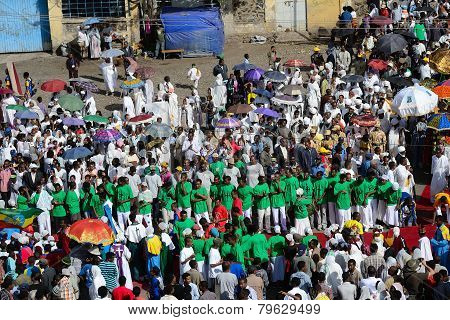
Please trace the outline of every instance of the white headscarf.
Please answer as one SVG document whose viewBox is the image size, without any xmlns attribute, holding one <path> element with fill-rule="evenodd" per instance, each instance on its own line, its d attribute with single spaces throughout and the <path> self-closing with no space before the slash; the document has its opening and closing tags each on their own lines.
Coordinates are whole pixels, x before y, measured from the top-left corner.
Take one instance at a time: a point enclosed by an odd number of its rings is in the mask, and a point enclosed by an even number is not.
<svg viewBox="0 0 450 320">
<path fill-rule="evenodd" d="M 104 278 L 99 267 L 95 265 L 93 265 L 91 270 L 93 281 L 92 279 L 92 284 L 89 289 L 89 293 L 92 301 L 100 298 L 98 294 L 98 289 L 103 286 L 107 286 Z"/>
<path fill-rule="evenodd" d="M 322 272 L 325 272 L 327 284 L 332 287 L 333 291 L 333 293 L 337 293 L 337 287 L 342 284 L 342 276 L 343 272 L 342 269 L 339 264 L 335 262 L 335 256 L 333 255 L 328 255 L 325 260 L 325 264 L 322 267 Z"/>
</svg>

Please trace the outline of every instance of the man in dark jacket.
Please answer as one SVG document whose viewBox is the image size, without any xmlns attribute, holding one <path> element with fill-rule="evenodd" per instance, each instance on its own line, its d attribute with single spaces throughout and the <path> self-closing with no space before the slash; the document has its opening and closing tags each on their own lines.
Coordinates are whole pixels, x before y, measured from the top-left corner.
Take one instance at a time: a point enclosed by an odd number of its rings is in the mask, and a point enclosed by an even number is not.
<svg viewBox="0 0 450 320">
<path fill-rule="evenodd" d="M 299 151 L 299 163 L 302 169 L 307 171 L 310 172 L 312 167 L 315 163 L 315 159 L 317 158 L 317 151 L 313 148 L 311 146 L 311 141 L 308 139 L 306 139 L 305 144 L 305 148 L 300 148 Z"/>
<path fill-rule="evenodd" d="M 213 71 L 213 75 L 216 76 L 219 74 L 221 74 L 224 81 L 228 79 L 228 68 L 223 59 L 220 59 L 218 64 L 214 67 Z"/>
<path fill-rule="evenodd" d="M 30 171 L 25 173 L 23 177 L 23 182 L 26 187 L 30 190 L 32 191 L 36 190 L 36 186 L 41 183 L 43 176 L 42 172 L 37 170 L 39 168 L 38 167 L 35 163 L 31 163 L 30 167 Z"/>
</svg>

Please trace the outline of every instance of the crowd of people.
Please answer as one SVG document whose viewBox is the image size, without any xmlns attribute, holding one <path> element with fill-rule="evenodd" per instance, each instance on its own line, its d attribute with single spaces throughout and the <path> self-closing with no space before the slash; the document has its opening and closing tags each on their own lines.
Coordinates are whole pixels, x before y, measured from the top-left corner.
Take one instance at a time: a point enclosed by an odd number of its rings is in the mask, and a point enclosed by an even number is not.
<svg viewBox="0 0 450 320">
<path fill-rule="evenodd" d="M 45 104 L 29 74 L 25 75 L 27 91 L 23 102 L 9 92 L 2 97 L 2 123 L 0 133 L 0 211 L 41 209 L 33 225 L 22 230 L 3 230 L 0 245 L 0 300 L 89 299 L 212 300 L 216 299 L 355 300 L 450 299 L 449 231 L 446 225 L 450 220 L 448 182 L 450 173 L 448 140 L 445 135 L 427 128 L 427 119 L 434 111 L 420 116 L 403 117 L 393 111 L 393 100 L 402 88 L 424 81 L 443 81 L 445 76 L 430 65 L 430 57 L 436 48 L 450 48 L 449 26 L 443 24 L 435 29 L 434 12 L 417 16 L 427 21 L 424 29 L 411 25 L 411 37 L 401 50 L 389 53 L 377 49 L 377 39 L 398 25 L 370 27 L 361 42 L 352 43 L 350 35 L 329 44 L 326 56 L 318 45 L 314 48 L 308 70 L 288 66 L 274 45 L 267 54 L 269 74 L 250 80 L 236 67 L 231 75 L 222 57 L 212 71 L 217 80 L 202 98 L 197 91 L 202 72 L 193 64 L 187 75 L 192 84 L 192 93 L 179 107 L 175 87 L 167 75 L 154 93 L 152 80 L 146 79 L 144 87 L 124 91 L 122 112 L 116 111 L 103 122 L 87 121 L 82 125 L 66 125 L 65 118 L 102 115 L 96 108 L 95 95 L 84 89 L 67 87 L 66 92 L 84 99 L 85 108 L 76 113 L 66 110 L 58 104 L 59 93 Z M 114 232 L 114 242 L 102 245 L 76 242 L 67 235 L 70 225 L 86 218 L 102 220 Z M 434 216 L 428 220 L 416 211 L 415 177 L 429 184 Z M 107 93 L 115 93 L 117 70 L 110 58 L 102 66 Z M 146 108 L 155 101 L 171 105 L 166 120 Z M 420 225 L 417 241 L 407 243 L 400 228 Z M 38 115 L 37 119 L 17 118 L 13 105 L 22 105 Z M 121 133 L 105 143 L 95 139 L 99 130 Z M 87 147 L 89 155 L 68 157 L 70 149 Z M 368 62 L 374 58 L 385 59 L 387 68 L 375 68 Z M 446 114 L 447 102 L 440 98 L 435 111 Z M 132 121 L 138 115 L 148 115 L 143 125 Z M 251 64 L 251 56 L 245 53 L 242 71 Z M 440 16 L 448 9 L 448 0 L 438 6 Z M 385 10 L 375 1 L 371 1 L 370 10 Z M 395 16 L 398 4 L 394 1 L 387 9 Z M 132 69 L 126 68 L 128 80 L 137 80 Z M 358 124 L 354 118 L 371 119 L 372 124 Z M 351 10 L 346 8 L 340 19 L 346 19 Z M 3 88 L 12 88 L 8 75 Z M 68 69 L 76 64 L 75 60 L 68 60 Z M 436 29 L 443 31 L 439 38 L 435 36 Z"/>
</svg>

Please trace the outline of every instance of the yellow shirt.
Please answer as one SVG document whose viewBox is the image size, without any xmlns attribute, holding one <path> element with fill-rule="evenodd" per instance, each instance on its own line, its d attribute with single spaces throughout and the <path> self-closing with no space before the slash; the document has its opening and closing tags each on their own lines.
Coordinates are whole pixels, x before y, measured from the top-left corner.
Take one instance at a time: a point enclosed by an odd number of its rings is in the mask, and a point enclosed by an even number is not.
<svg viewBox="0 0 450 320">
<path fill-rule="evenodd" d="M 344 224 L 344 228 L 352 229 L 356 229 L 358 232 L 358 234 L 362 235 L 364 232 L 363 225 L 359 222 L 356 220 L 349 220 Z"/>
<path fill-rule="evenodd" d="M 147 240 L 147 246 L 148 252 L 154 255 L 159 255 L 162 248 L 162 244 L 160 239 L 158 235 L 157 237 L 156 235 Z"/>
<path fill-rule="evenodd" d="M 445 199 L 445 200 L 444 204 L 450 204 L 450 195 L 448 193 L 442 192 L 437 194 L 436 193 L 435 198 L 434 207 L 438 207 L 441 206 L 442 202 L 441 204 L 440 200 L 443 196 Z"/>
</svg>

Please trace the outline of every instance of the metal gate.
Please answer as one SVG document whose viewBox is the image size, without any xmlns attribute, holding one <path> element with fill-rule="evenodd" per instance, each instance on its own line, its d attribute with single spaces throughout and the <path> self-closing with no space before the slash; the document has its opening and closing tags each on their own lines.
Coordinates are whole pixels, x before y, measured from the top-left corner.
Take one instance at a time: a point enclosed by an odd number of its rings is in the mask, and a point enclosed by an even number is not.
<svg viewBox="0 0 450 320">
<path fill-rule="evenodd" d="M 0 53 L 27 52 L 31 52 L 51 50 L 51 41 L 49 19 L 49 14 L 47 0 L 0 0 Z"/>
<path fill-rule="evenodd" d="M 284 29 L 288 28 L 294 31 L 302 31 L 306 30 L 306 0 L 276 0 L 276 19 L 277 25 Z"/>
</svg>

